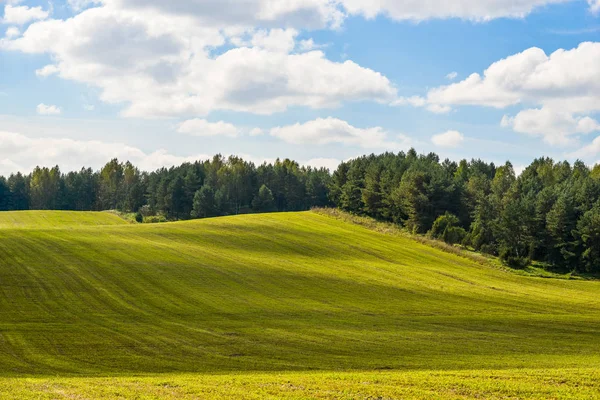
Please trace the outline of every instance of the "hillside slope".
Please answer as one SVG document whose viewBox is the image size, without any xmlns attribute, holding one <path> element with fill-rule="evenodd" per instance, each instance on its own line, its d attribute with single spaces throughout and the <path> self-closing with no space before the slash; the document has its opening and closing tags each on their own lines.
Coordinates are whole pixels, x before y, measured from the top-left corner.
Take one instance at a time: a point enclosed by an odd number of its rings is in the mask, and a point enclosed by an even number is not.
<svg viewBox="0 0 600 400">
<path fill-rule="evenodd" d="M 18 211 L 14 212 L 0 212 L 0 229 L 33 228 L 37 229 L 50 228 L 61 228 L 85 226 L 125 225 L 126 221 L 117 215 L 109 212 L 84 212 L 62 211 Z"/>
<path fill-rule="evenodd" d="M 503 368 L 532 367 L 590 367 L 600 363 L 600 282 L 556 280 L 527 277 L 485 267 L 404 238 L 382 234 L 311 212 L 303 213 L 253 215 L 154 225 L 101 225 L 87 224 L 22 229 L 0 224 L 0 370 L 2 375 L 35 374 L 107 374 L 248 371 Z M 40 214 L 41 221 L 57 218 L 53 213 Z"/>
</svg>

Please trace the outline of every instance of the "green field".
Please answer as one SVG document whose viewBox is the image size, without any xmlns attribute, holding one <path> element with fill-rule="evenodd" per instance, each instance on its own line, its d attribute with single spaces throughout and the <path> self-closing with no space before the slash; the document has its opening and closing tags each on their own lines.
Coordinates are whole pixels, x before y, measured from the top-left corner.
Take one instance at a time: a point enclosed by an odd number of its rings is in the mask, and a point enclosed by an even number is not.
<svg viewBox="0 0 600 400">
<path fill-rule="evenodd" d="M 127 224 L 111 213 L 26 213 L 0 213 L 0 390 L 3 398 L 325 398 L 600 398 L 600 281 L 533 278 L 480 264 L 397 235 L 384 234 L 313 212 L 243 216 L 153 225 Z"/>
<path fill-rule="evenodd" d="M 55 228 L 60 229 L 65 229 L 69 227 L 92 226 L 123 225 L 128 223 L 123 219 L 115 214 L 107 212 L 83 212 L 61 211 L 45 212 L 47 211 L 23 211 L 21 212 L 0 212 L 0 229 L 34 228 L 41 229 Z"/>
</svg>

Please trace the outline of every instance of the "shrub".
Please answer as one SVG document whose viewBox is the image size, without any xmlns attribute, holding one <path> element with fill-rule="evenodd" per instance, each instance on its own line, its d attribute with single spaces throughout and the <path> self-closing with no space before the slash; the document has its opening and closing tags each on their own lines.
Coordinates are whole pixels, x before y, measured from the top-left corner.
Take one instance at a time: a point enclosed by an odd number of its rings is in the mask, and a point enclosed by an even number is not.
<svg viewBox="0 0 600 400">
<path fill-rule="evenodd" d="M 167 222 L 167 220 L 165 216 L 161 215 L 158 215 L 154 216 L 149 216 L 144 218 L 143 221 L 145 223 L 162 223 Z"/>
<path fill-rule="evenodd" d="M 455 244 L 461 244 L 467 235 L 467 232 L 461 227 L 448 226 L 443 233 L 442 238 L 446 243 L 454 245 Z"/>
</svg>

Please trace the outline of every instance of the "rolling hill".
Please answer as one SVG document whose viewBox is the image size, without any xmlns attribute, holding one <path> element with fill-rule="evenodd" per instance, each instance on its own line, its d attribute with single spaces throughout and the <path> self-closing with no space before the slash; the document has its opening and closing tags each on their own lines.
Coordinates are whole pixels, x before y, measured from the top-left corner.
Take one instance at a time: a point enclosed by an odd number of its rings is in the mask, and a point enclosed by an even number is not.
<svg viewBox="0 0 600 400">
<path fill-rule="evenodd" d="M 85 392 L 93 382 L 103 389 L 121 381 L 121 388 L 145 382 L 132 377 L 151 374 L 149 396 L 178 398 L 177 391 L 185 382 L 214 387 L 228 379 L 251 386 L 252 377 L 297 380 L 296 385 L 310 385 L 312 374 L 322 374 L 322 382 L 354 378 L 360 394 L 360 382 L 386 376 L 388 381 L 427 382 L 423 374 L 441 374 L 449 381 L 463 374 L 484 379 L 505 375 L 512 384 L 520 372 L 495 374 L 488 371 L 528 369 L 522 376 L 526 392 L 534 396 L 538 381 L 525 385 L 537 371 L 550 371 L 543 377 L 574 377 L 555 390 L 590 387 L 587 397 L 599 389 L 585 377 L 597 376 L 600 359 L 600 281 L 531 278 L 483 265 L 400 236 L 388 235 L 313 212 L 251 215 L 152 225 L 127 224 L 111 213 L 0 212 L 0 393 L 38 393 L 35 388 L 63 388 L 45 393 L 49 399 L 79 388 L 84 398 L 101 397 L 102 392 Z M 249 397 L 263 388 L 257 382 L 256 392 L 241 391 L 236 397 Z M 284 397 L 282 389 L 256 398 Z M 217 398 L 209 392 L 196 392 L 198 397 Z M 329 394 L 313 398 L 337 398 L 335 390 Z M 53 383 L 51 376 L 62 376 L 63 381 Z M 119 397 L 109 390 L 107 398 Z"/>
</svg>

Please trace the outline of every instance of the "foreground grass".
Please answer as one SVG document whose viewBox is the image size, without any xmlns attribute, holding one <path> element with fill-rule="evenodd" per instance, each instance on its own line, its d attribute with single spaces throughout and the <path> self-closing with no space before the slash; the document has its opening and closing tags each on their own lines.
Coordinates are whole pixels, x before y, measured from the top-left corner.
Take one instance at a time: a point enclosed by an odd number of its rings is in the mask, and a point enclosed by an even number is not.
<svg viewBox="0 0 600 400">
<path fill-rule="evenodd" d="M 565 370 L 447 371 L 419 372 L 291 373 L 207 375 L 170 375 L 118 378 L 44 378 L 0 379 L 0 391 L 5 399 L 215 399 L 469 399 L 477 398 L 486 399 L 600 399 L 600 372 L 596 369 L 569 369 Z"/>
<path fill-rule="evenodd" d="M 597 389 L 588 377 L 598 377 L 600 361 L 600 281 L 546 279 L 519 275 L 419 243 L 408 237 L 387 234 L 331 217 L 310 213 L 254 215 L 154 225 L 126 223 L 111 214 L 76 215 L 0 213 L 0 394 L 17 398 L 119 398 L 205 397 L 276 398 L 411 398 L 442 392 L 441 397 L 483 397 L 594 398 Z M 315 392 L 292 389 L 305 386 Z"/>
</svg>

